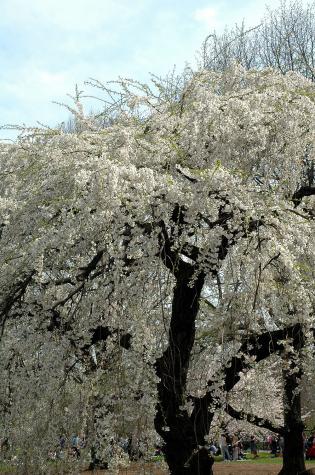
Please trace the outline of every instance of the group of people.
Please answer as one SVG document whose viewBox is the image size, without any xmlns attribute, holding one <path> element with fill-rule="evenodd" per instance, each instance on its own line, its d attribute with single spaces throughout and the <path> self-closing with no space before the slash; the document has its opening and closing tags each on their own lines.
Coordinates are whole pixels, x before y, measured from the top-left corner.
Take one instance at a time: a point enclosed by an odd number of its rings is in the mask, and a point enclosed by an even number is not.
<svg viewBox="0 0 315 475">
<path fill-rule="evenodd" d="M 219 446 L 224 461 L 232 461 L 243 460 L 247 457 L 244 453 L 244 447 L 249 448 L 253 458 L 258 458 L 258 449 L 257 442 L 254 436 L 251 436 L 250 440 L 246 439 L 244 441 L 236 435 L 231 436 L 223 433 L 220 438 Z M 271 435 L 266 438 L 267 448 L 269 447 L 271 457 L 283 456 L 284 446 L 284 437 L 280 436 L 276 437 Z M 307 438 L 305 435 L 305 457 L 308 459 L 315 459 L 315 433 Z M 215 444 L 211 444 L 208 451 L 213 455 L 219 454 Z"/>
<path fill-rule="evenodd" d="M 220 440 L 219 444 L 222 456 L 224 461 L 238 461 L 243 460 L 247 457 L 244 452 L 244 445 L 249 448 L 252 455 L 254 459 L 259 457 L 258 453 L 258 449 L 257 442 L 254 436 L 251 436 L 249 442 L 247 438 L 247 440 L 243 442 L 242 438 L 241 438 L 236 435 L 230 436 L 226 434 L 222 434 Z M 281 448 L 281 453 L 283 450 L 283 438 L 277 439 L 271 437 L 269 442 L 272 454 L 276 454 L 279 446 L 279 444 Z M 214 454 L 213 450 L 211 454 Z"/>
<path fill-rule="evenodd" d="M 77 433 L 71 436 L 69 440 L 67 440 L 66 436 L 62 434 L 59 438 L 58 448 L 54 451 L 50 451 L 48 455 L 50 459 L 63 459 L 65 456 L 67 454 L 75 458 L 79 459 L 81 455 L 81 450 L 86 447 L 86 443 L 85 436 L 82 434 L 78 435 Z"/>
<path fill-rule="evenodd" d="M 220 448 L 222 456 L 224 461 L 239 461 L 245 459 L 244 448 L 242 440 L 236 435 L 230 437 L 226 434 L 222 434 L 220 440 Z M 253 436 L 251 439 L 251 452 L 257 454 L 257 445 Z"/>
<path fill-rule="evenodd" d="M 272 457 L 277 457 L 278 455 L 283 456 L 284 444 L 284 440 L 283 436 L 277 436 L 279 437 L 271 436 L 271 435 L 267 437 L 267 441 L 269 445 L 271 456 Z"/>
</svg>

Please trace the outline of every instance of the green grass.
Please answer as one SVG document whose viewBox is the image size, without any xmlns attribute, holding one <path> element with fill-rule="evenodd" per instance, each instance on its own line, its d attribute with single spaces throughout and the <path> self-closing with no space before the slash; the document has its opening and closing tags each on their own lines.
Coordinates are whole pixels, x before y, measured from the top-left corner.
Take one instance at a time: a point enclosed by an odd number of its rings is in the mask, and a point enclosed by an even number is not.
<svg viewBox="0 0 315 475">
<path fill-rule="evenodd" d="M 4 474 L 3 475 L 14 473 L 15 468 L 3 463 L 4 462 L 0 462 L 0 474 Z"/>
<path fill-rule="evenodd" d="M 278 456 L 279 457 L 271 457 L 270 453 L 268 452 L 259 452 L 259 457 L 255 459 L 253 459 L 253 457 L 250 453 L 246 453 L 246 457 L 245 461 L 249 463 L 256 464 L 277 464 L 282 465 L 282 457 Z M 216 456 L 214 457 L 216 462 L 222 462 L 223 460 L 221 454 L 220 456 Z M 306 464 L 311 464 L 309 465 L 315 466 L 315 460 L 311 460 L 313 461 L 306 461 Z M 237 463 L 241 463 L 243 462 L 239 462 Z"/>
<path fill-rule="evenodd" d="M 164 461 L 164 456 L 162 455 L 154 455 L 154 457 L 153 455 L 151 459 L 152 461 L 153 462 L 157 462 Z"/>
</svg>

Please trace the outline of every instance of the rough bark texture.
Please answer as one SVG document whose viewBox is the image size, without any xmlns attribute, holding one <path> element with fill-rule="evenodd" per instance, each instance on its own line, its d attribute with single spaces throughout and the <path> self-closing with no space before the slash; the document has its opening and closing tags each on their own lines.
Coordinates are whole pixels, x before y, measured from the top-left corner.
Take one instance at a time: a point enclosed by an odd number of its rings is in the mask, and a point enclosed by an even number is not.
<svg viewBox="0 0 315 475">
<path fill-rule="evenodd" d="M 284 441 L 283 466 L 279 475 L 297 475 L 305 471 L 304 448 L 303 434 L 304 426 L 301 417 L 301 397 L 300 392 L 295 392 L 299 387 L 299 381 L 301 377 L 301 370 L 295 373 L 284 372 L 284 433 L 283 431 Z"/>
<path fill-rule="evenodd" d="M 194 421 L 197 416 L 191 417 L 182 407 L 185 402 L 185 392 L 190 359 L 195 336 L 195 322 L 199 308 L 199 300 L 204 281 L 204 275 L 200 274 L 192 286 L 191 282 L 193 274 L 192 267 L 181 262 L 175 274 L 176 280 L 173 297 L 171 321 L 169 331 L 169 345 L 161 357 L 156 361 L 156 372 L 160 380 L 158 384 L 158 398 L 157 413 L 155 419 L 155 428 L 165 442 L 165 457 L 172 475 L 210 475 L 213 462 L 204 448 L 197 448 L 204 445 L 203 437 L 207 434 L 210 425 L 206 423 L 203 428 L 196 428 Z"/>
</svg>

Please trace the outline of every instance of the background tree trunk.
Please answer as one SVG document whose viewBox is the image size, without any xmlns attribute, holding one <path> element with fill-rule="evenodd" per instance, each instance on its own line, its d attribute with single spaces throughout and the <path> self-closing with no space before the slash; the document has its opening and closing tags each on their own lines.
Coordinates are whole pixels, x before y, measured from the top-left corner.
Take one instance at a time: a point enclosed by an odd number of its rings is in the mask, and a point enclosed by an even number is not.
<svg viewBox="0 0 315 475">
<path fill-rule="evenodd" d="M 301 417 L 301 395 L 299 391 L 299 383 L 301 376 L 301 371 L 292 374 L 288 371 L 283 371 L 284 387 L 284 442 L 283 467 L 279 474 L 280 475 L 295 475 L 299 474 L 305 470 L 304 447 L 303 433 L 304 427 Z"/>
</svg>

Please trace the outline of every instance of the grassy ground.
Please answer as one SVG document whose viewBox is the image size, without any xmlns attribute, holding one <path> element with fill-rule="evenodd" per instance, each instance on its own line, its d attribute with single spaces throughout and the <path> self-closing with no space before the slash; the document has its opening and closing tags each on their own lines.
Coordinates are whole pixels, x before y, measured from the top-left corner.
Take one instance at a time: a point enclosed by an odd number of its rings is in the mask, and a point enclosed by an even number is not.
<svg viewBox="0 0 315 475">
<path fill-rule="evenodd" d="M 282 465 L 282 457 L 271 457 L 270 453 L 268 452 L 259 452 L 259 457 L 255 460 L 251 454 L 246 454 L 246 463 L 257 464 L 275 464 Z M 311 467 L 315 467 L 315 460 L 311 461 L 307 461 L 306 463 L 310 465 Z M 218 457 L 214 457 L 216 462 L 222 462 L 222 456 L 216 456 Z M 245 460 L 244 462 L 241 463 L 245 463 Z"/>
<path fill-rule="evenodd" d="M 215 475 L 276 475 L 279 473 L 282 463 L 282 458 L 280 457 L 272 458 L 268 452 L 259 452 L 259 458 L 255 459 L 254 460 L 252 454 L 247 454 L 247 459 L 241 462 L 237 461 L 236 462 L 224 463 L 221 456 L 215 457 L 214 472 Z M 160 457 L 156 457 L 154 462 L 149 463 L 145 462 L 132 463 L 127 469 L 122 469 L 119 471 L 119 475 L 167 475 L 168 471 L 164 467 Z M 13 475 L 15 472 L 14 468 L 0 463 L 0 475 Z M 111 475 L 112 472 L 100 470 L 101 471 L 90 472 L 86 471 L 82 472 L 82 475 Z M 311 461 L 307 461 L 306 464 L 307 468 L 315 467 L 315 460 Z M 60 473 L 58 470 L 54 473 Z"/>
<path fill-rule="evenodd" d="M 5 474 L 14 473 L 14 467 L 11 467 L 6 464 L 5 464 L 1 462 L 0 463 L 0 474 Z"/>
</svg>

